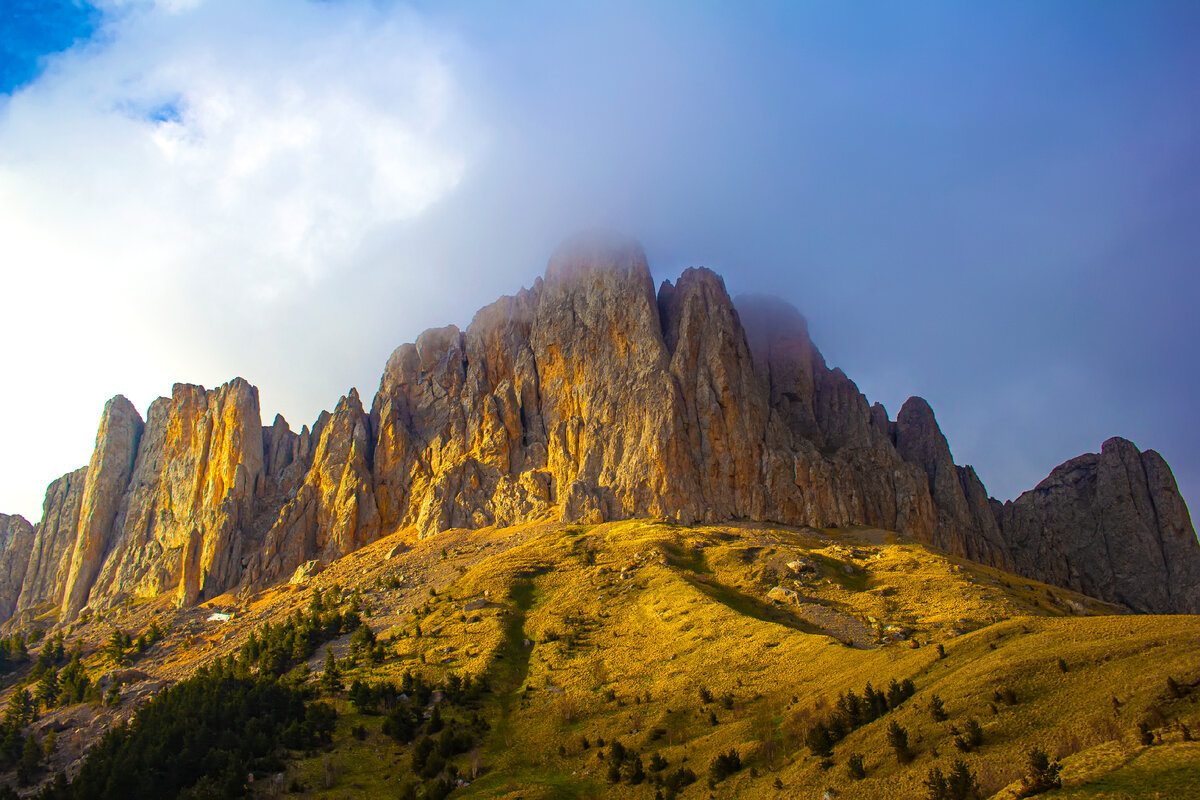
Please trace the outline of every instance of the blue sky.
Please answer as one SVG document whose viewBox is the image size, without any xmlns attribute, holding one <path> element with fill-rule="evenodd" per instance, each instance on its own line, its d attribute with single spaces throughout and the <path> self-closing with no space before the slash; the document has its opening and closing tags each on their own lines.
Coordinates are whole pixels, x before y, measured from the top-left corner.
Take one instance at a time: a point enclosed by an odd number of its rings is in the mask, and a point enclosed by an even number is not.
<svg viewBox="0 0 1200 800">
<path fill-rule="evenodd" d="M 1200 426 L 1196 422 L 1200 224 L 1200 6 L 1190 2 L 766 3 L 417 3 L 272 0 L 109 0 L 90 6 L 24 0 L 0 13 L 0 248 L 0 295 L 11 300 L 0 320 L 0 371 L 14 387 L 0 401 L 0 509 L 36 518 L 46 482 L 86 462 L 104 399 L 123 392 L 142 410 L 176 380 L 214 385 L 240 374 L 260 387 L 265 417 L 281 411 L 297 429 L 353 386 L 370 396 L 389 351 L 431 325 L 466 324 L 477 307 L 534 281 L 556 242 L 580 227 L 612 226 L 642 240 L 658 280 L 702 264 L 723 273 L 731 292 L 777 293 L 805 312 L 821 351 L 893 414 L 912 393 L 929 399 L 960 463 L 973 463 L 992 493 L 1005 500 L 1032 486 L 1058 464 L 1119 434 L 1167 456 L 1188 499 L 1200 497 Z"/>
</svg>

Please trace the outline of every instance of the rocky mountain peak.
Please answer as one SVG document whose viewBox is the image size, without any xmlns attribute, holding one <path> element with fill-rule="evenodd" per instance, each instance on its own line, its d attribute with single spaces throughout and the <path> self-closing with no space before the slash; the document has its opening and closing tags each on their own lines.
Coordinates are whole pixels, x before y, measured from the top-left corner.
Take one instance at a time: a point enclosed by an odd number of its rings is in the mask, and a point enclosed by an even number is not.
<svg viewBox="0 0 1200 800">
<path fill-rule="evenodd" d="M 685 524 L 739 519 L 819 527 L 860 525 L 899 531 L 952 553 L 1148 611 L 1200 611 L 1200 545 L 1169 469 L 1159 455 L 1118 439 L 1053 471 L 1037 488 L 1004 506 L 991 500 L 973 468 L 957 465 L 929 403 L 910 397 L 893 422 L 839 369 L 827 366 L 798 310 L 774 297 L 729 297 L 722 277 L 705 268 L 691 268 L 655 292 L 645 255 L 638 243 L 610 233 L 591 232 L 568 239 L 551 257 L 543 279 L 480 310 L 467 328 L 432 328 L 390 354 L 368 413 L 355 389 L 297 433 L 280 417 L 262 427 L 257 390 L 240 377 L 214 389 L 182 383 L 150 405 L 145 422 L 123 397 L 106 404 L 90 463 L 49 486 L 42 522 L 31 530 L 15 518 L 0 519 L 0 615 L 56 612 L 67 621 L 86 607 L 170 592 L 185 606 L 233 589 L 277 582 L 311 561 L 331 562 L 398 529 L 422 538 L 452 528 L 485 528 L 544 519 L 587 523 L 649 516 Z"/>
</svg>

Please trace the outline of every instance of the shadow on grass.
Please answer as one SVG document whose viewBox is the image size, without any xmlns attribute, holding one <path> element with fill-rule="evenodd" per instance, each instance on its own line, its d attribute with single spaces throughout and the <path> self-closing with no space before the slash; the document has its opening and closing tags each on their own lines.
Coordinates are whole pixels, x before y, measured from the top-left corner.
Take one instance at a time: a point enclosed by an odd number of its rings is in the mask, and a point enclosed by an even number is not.
<svg viewBox="0 0 1200 800">
<path fill-rule="evenodd" d="M 823 567 L 826 576 L 835 581 L 844 588 L 850 591 L 859 592 L 865 591 L 869 584 L 869 575 L 855 567 L 847 562 L 818 553 L 813 552 L 808 554 L 811 559 Z M 848 575 L 844 570 L 848 565 L 854 571 Z"/>
<path fill-rule="evenodd" d="M 706 596 L 740 614 L 765 622 L 781 625 L 796 631 L 809 634 L 828 635 L 826 631 L 817 626 L 797 618 L 780 608 L 741 592 L 731 587 L 702 576 L 686 575 L 681 576 Z"/>
</svg>

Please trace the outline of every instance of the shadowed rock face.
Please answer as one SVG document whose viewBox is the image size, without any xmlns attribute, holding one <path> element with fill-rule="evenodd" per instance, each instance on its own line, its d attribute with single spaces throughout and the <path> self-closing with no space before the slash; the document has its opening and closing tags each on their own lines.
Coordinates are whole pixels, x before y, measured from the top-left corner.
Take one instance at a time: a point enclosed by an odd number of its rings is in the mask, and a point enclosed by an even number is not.
<svg viewBox="0 0 1200 800">
<path fill-rule="evenodd" d="M 63 591 L 66 585 L 76 538 L 83 492 L 87 471 L 86 466 L 56 480 L 48 487 L 44 502 L 42 518 L 35 528 L 33 545 L 20 587 L 16 610 L 20 612 L 33 610 L 46 605 L 57 607 L 61 606 Z"/>
<path fill-rule="evenodd" d="M 921 468 L 927 477 L 930 494 L 937 514 L 937 522 L 934 528 L 933 544 L 956 555 L 1002 569 L 1012 570 L 1013 560 L 990 507 L 986 491 L 971 467 L 960 467 L 954 464 L 949 446 L 936 421 L 933 411 L 924 399 L 914 396 L 903 405 L 894 424 L 894 438 L 897 449 L 903 459 Z"/>
<path fill-rule="evenodd" d="M 1155 451 L 1140 452 L 1132 443 L 1119 437 L 1105 441 L 1100 454 L 1083 454 L 1058 467 L 1034 489 L 996 509 L 996 516 L 1009 543 L 1017 572 L 1124 605 L 1139 611 L 1200 613 L 1200 550 L 1188 511 L 1166 462 Z"/>
<path fill-rule="evenodd" d="M 0 514 L 0 619 L 6 619 L 11 616 L 15 609 L 34 542 L 34 531 L 29 522 L 19 515 L 12 516 Z"/>
<path fill-rule="evenodd" d="M 1200 611 L 1200 554 L 1187 511 L 1163 459 L 1119 440 L 1058 468 L 1040 487 L 1003 507 L 991 500 L 972 468 L 957 466 L 927 402 L 912 397 L 892 422 L 881 405 L 872 406 L 842 371 L 828 368 L 796 310 L 775 298 L 729 298 L 721 278 L 707 269 L 690 269 L 655 292 L 644 254 L 636 242 L 590 233 L 564 243 L 533 287 L 484 307 L 464 332 L 453 326 L 428 331 L 390 355 L 368 415 L 354 389 L 309 429 L 294 433 L 281 417 L 263 428 L 256 390 L 240 378 L 214 390 L 182 384 L 150 406 L 145 425 L 123 397 L 106 406 L 91 464 L 51 484 L 40 525 L 0 535 L 0 617 L 53 604 L 69 620 L 84 607 L 170 591 L 185 605 L 239 586 L 274 582 L 310 560 L 331 561 L 399 528 L 425 535 L 454 527 L 474 528 L 543 519 L 592 522 L 646 515 L 691 522 L 747 519 L 823 527 L 859 524 L 899 530 L 958 555 L 1151 611 Z"/>
</svg>

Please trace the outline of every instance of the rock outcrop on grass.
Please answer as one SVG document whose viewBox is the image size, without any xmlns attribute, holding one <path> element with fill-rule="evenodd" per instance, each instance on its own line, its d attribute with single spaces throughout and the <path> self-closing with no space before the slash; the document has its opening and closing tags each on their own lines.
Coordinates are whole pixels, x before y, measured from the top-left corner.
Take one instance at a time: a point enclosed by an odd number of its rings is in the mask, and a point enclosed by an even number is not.
<svg viewBox="0 0 1200 800">
<path fill-rule="evenodd" d="M 368 413 L 353 389 L 309 428 L 294 433 L 281 417 L 262 427 L 256 388 L 239 378 L 216 389 L 181 384 L 151 405 L 146 421 L 120 396 L 106 406 L 90 466 L 50 484 L 42 522 L 31 531 L 13 529 L 0 553 L 0 617 L 57 607 L 66 621 L 88 606 L 171 592 L 186 606 L 236 587 L 284 581 L 306 561 L 328 563 L 401 528 L 426 535 L 452 528 L 502 526 L 542 519 L 584 523 L 652 516 L 688 523 L 743 519 L 820 527 L 860 525 L 896 530 L 963 557 L 1149 611 L 1200 613 L 1200 545 L 1168 467 L 1158 455 L 1118 439 L 1057 469 L 1036 489 L 1004 507 L 990 500 L 973 468 L 958 466 L 927 402 L 912 397 L 893 421 L 881 404 L 871 405 L 846 374 L 826 364 L 796 309 L 772 297 L 730 298 L 718 274 L 695 268 L 655 289 L 643 251 L 636 243 L 601 233 L 572 238 L 553 255 L 542 280 L 479 311 L 468 327 L 432 329 L 391 354 Z"/>
</svg>

